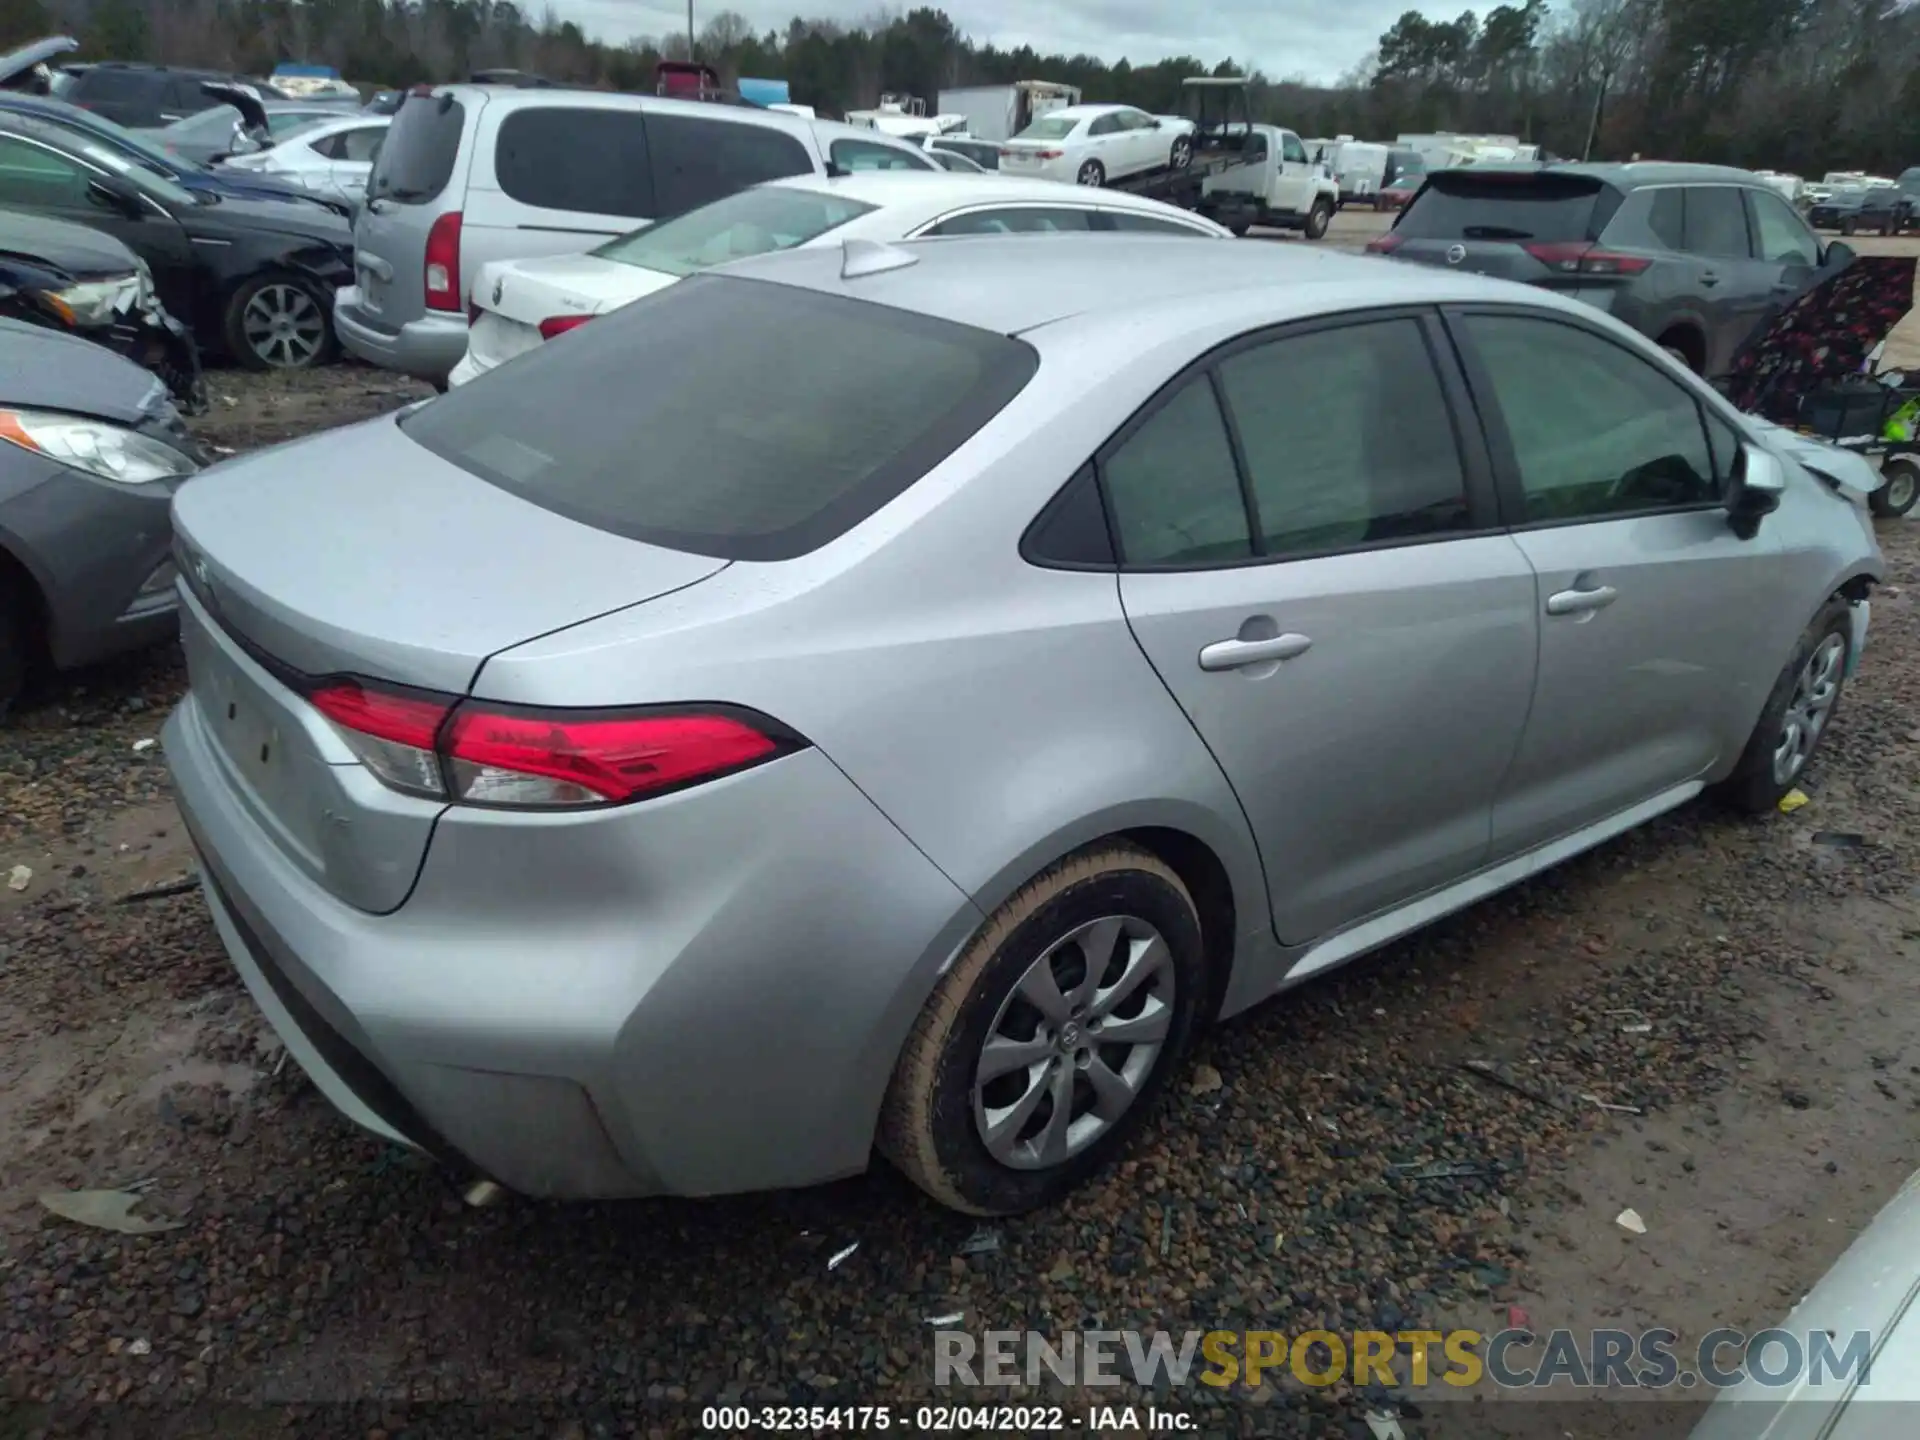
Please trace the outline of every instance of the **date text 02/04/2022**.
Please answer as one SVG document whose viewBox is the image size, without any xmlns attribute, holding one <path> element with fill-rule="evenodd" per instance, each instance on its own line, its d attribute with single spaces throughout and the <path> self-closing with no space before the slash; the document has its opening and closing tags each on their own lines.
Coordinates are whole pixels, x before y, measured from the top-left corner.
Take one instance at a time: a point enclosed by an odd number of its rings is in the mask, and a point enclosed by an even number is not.
<svg viewBox="0 0 1920 1440">
<path fill-rule="evenodd" d="M 796 1433 L 801 1434 L 881 1432 L 898 1431 L 905 1434 L 1029 1434 L 1129 1430 L 1147 1433 L 1182 1433 L 1194 1428 L 1193 1418 L 1183 1412 L 1120 1405 L 1091 1407 L 1086 1414 L 1051 1405 L 933 1405 L 903 1406 L 879 1404 L 832 1406 L 710 1406 L 701 1411 L 701 1431 L 707 1434 Z"/>
</svg>

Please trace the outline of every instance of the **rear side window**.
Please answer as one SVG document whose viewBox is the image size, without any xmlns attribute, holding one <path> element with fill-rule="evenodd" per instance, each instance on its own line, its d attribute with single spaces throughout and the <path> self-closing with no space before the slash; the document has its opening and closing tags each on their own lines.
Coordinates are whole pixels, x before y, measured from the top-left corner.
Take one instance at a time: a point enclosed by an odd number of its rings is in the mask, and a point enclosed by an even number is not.
<svg viewBox="0 0 1920 1440">
<path fill-rule="evenodd" d="M 1185 382 L 1184 387 L 1141 424 L 1099 467 L 1125 564 L 1135 567 L 1216 565 L 1249 559 L 1254 554 L 1247 513 L 1231 443 L 1212 383 L 1204 374 Z"/>
<path fill-rule="evenodd" d="M 673 216 L 760 182 L 814 172 L 811 157 L 798 138 L 771 126 L 655 112 L 648 117 L 647 131 L 652 157 L 657 217 Z"/>
<path fill-rule="evenodd" d="M 1686 189 L 1686 250 L 1697 255 L 1747 259 L 1751 253 L 1745 206 L 1740 189 L 1729 186 L 1697 186 Z"/>
<path fill-rule="evenodd" d="M 1204 231 L 1195 226 L 1168 218 L 1120 210 L 1104 212 L 1108 228 L 1122 232 L 1171 234 L 1187 237 L 1208 236 L 1211 232 Z"/>
<path fill-rule="evenodd" d="M 517 110 L 500 123 L 493 164 L 500 189 L 516 202 L 542 209 L 651 219 L 656 209 L 649 153 L 649 126 L 639 111 L 540 105 Z"/>
<path fill-rule="evenodd" d="M 972 212 L 945 219 L 926 233 L 937 236 L 1000 234 L 1086 232 L 1093 228 L 1093 211 L 1048 207 L 1013 207 Z"/>
<path fill-rule="evenodd" d="M 697 275 L 600 318 L 429 404 L 400 422 L 407 435 L 432 452 L 515 495 L 584 524 L 649 543 L 731 559 L 780 560 L 804 554 L 843 533 L 926 474 L 997 414 L 1026 384 L 1038 365 L 1033 351 L 1018 340 L 908 311 L 766 282 Z"/>
<path fill-rule="evenodd" d="M 1394 230 L 1406 239 L 1489 240 L 1568 242 L 1595 239 L 1618 203 L 1618 193 L 1587 176 L 1524 173 L 1474 174 L 1469 172 L 1434 175 L 1410 203 Z"/>
<path fill-rule="evenodd" d="M 408 96 L 393 119 L 369 181 L 368 196 L 406 204 L 424 204 L 438 197 L 450 182 L 458 158 L 465 122 L 464 106 L 452 96 Z"/>
</svg>

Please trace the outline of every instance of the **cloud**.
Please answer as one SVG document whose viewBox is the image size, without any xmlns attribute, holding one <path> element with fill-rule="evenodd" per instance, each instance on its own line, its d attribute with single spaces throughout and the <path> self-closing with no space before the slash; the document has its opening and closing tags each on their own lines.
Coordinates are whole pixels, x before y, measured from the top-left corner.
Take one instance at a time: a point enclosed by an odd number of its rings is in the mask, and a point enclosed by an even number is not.
<svg viewBox="0 0 1920 1440">
<path fill-rule="evenodd" d="M 958 29 L 976 43 L 1012 48 L 1026 43 L 1041 53 L 1088 53 L 1112 62 L 1124 57 L 1139 65 L 1175 55 L 1193 55 L 1211 64 L 1229 58 L 1274 77 L 1332 82 L 1363 60 L 1398 16 L 1411 7 L 1443 19 L 1457 14 L 1468 2 L 1409 4 L 1409 0 L 1207 0 L 1064 0 L 953 0 L 944 7 Z M 685 31 L 686 7 L 671 0 L 551 0 L 558 15 L 579 25 L 590 37 L 611 43 Z M 883 7 L 875 0 L 694 0 L 696 29 L 724 7 L 738 11 L 759 29 L 782 30 L 795 14 L 859 25 Z M 896 0 L 892 10 L 909 8 Z"/>
</svg>

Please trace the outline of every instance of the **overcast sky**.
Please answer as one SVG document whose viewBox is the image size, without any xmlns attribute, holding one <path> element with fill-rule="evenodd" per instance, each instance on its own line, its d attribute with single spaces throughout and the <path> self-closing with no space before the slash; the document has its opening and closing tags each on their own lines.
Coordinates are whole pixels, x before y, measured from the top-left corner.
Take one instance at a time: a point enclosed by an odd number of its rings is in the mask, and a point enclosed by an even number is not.
<svg viewBox="0 0 1920 1440">
<path fill-rule="evenodd" d="M 948 0 L 943 7 L 959 29 L 976 42 L 1011 48 L 1027 43 L 1042 53 L 1091 53 L 1111 62 L 1123 57 L 1142 64 L 1177 54 L 1193 54 L 1212 64 L 1229 57 L 1274 77 L 1332 81 L 1361 61 L 1396 17 L 1410 7 L 1446 19 L 1471 6 L 1468 0 L 1212 0 L 980 0 Z M 562 19 L 572 20 L 593 38 L 618 44 L 638 35 L 657 36 L 686 28 L 686 0 L 551 0 Z M 782 29 L 795 14 L 859 23 L 881 9 L 903 11 L 912 5 L 903 0 L 887 5 L 871 0 L 694 0 L 696 29 L 720 9 L 733 8 L 761 29 Z M 541 5 L 532 0 L 522 8 L 537 15 Z"/>
</svg>

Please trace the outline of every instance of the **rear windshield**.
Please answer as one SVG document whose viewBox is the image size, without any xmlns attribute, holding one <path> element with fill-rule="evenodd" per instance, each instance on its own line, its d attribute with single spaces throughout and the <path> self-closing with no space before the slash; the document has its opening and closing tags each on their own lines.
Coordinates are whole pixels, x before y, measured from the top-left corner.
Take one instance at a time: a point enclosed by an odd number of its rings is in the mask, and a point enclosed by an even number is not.
<svg viewBox="0 0 1920 1440">
<path fill-rule="evenodd" d="M 1429 177 L 1425 188 L 1413 199 L 1394 230 L 1406 239 L 1557 241 L 1591 240 L 1597 235 L 1596 215 L 1603 187 L 1587 177 L 1523 174 L 1443 174 Z"/>
<path fill-rule="evenodd" d="M 76 81 L 70 94 L 83 96 L 90 101 L 114 101 L 130 98 L 144 98 L 161 82 L 155 72 L 95 68 L 84 73 Z"/>
<path fill-rule="evenodd" d="M 801 555 L 837 537 L 919 479 L 991 419 L 1025 386 L 1038 364 L 1029 346 L 1004 336 L 899 309 L 782 285 L 715 274 L 696 276 L 600 318 L 428 404 L 399 422 L 412 439 L 440 457 L 530 502 L 588 525 L 641 541 L 730 559 L 779 560 Z"/>
<path fill-rule="evenodd" d="M 426 203 L 436 198 L 451 181 L 465 124 L 464 107 L 452 95 L 434 96 L 409 95 L 395 116 L 369 178 L 368 196 L 406 204 Z"/>
<path fill-rule="evenodd" d="M 1079 123 L 1077 119 L 1052 117 L 1047 117 L 1035 121 L 1012 138 L 1022 140 L 1046 140 L 1063 139 L 1070 135 Z"/>
<path fill-rule="evenodd" d="M 798 246 L 878 208 L 848 197 L 774 185 L 740 192 L 649 228 L 620 237 L 592 252 L 602 258 L 682 277 L 728 261 Z"/>
</svg>

